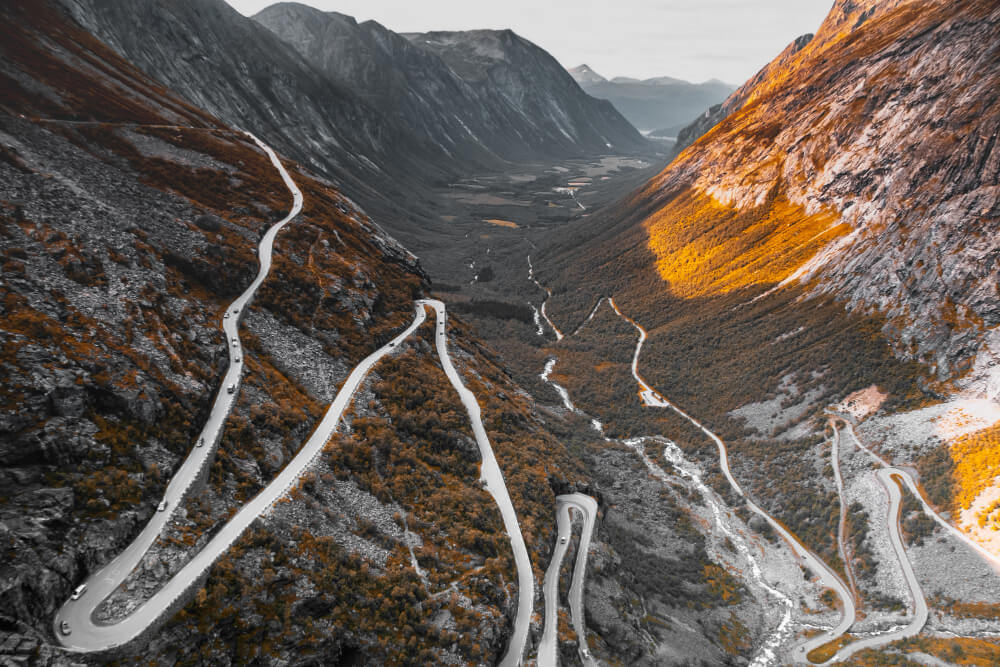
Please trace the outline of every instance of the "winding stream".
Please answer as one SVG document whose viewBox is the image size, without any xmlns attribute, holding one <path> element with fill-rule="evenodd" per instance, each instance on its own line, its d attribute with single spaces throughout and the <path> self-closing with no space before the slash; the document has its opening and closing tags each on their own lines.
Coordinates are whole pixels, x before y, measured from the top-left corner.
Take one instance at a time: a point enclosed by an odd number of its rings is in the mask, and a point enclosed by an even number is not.
<svg viewBox="0 0 1000 667">
<path fill-rule="evenodd" d="M 556 335 L 557 341 L 561 341 L 564 337 L 562 332 L 549 318 L 546 312 L 546 306 L 548 301 L 551 296 L 551 290 L 542 286 L 535 277 L 530 255 L 528 255 L 527 259 L 529 270 L 528 276 L 530 281 L 534 283 L 538 288 L 544 291 L 547 295 L 541 306 L 540 311 L 542 317 Z"/>
<path fill-rule="evenodd" d="M 634 451 L 643 461 L 652 475 L 665 483 L 669 478 L 668 474 L 646 455 L 642 443 L 651 439 L 663 445 L 665 458 L 684 476 L 692 481 L 710 509 L 721 533 L 730 539 L 737 550 L 749 563 L 753 579 L 769 594 L 778 600 L 783 607 L 780 621 L 774 631 L 758 650 L 751 663 L 752 667 L 764 667 L 773 663 L 776 658 L 776 651 L 788 638 L 793 630 L 792 622 L 793 600 L 765 580 L 760 566 L 744 536 L 733 530 L 726 524 L 726 511 L 714 493 L 702 480 L 695 466 L 688 461 L 675 443 L 661 436 L 645 436 L 619 441 Z M 725 456 L 725 447 L 722 441 L 700 424 L 665 400 L 639 375 L 637 366 L 642 344 L 646 339 L 646 331 L 620 311 L 612 298 L 605 298 L 618 315 L 630 323 L 639 331 L 640 336 L 632 361 L 632 374 L 641 387 L 640 394 L 645 404 L 654 407 L 668 407 L 675 410 L 702 430 L 720 446 L 720 456 Z M 568 408 L 584 416 L 589 416 L 573 406 L 567 390 L 548 378 L 557 359 L 549 358 L 541 378 L 555 388 Z M 757 507 L 757 513 L 767 519 L 775 529 L 784 534 L 797 553 L 804 549 L 774 520 Z M 587 318 L 573 333 L 578 331 L 591 320 L 605 299 L 597 302 Z M 723 468 L 730 482 L 742 497 L 741 490 L 729 473 L 727 461 L 723 460 Z M 592 423 L 604 434 L 599 421 L 592 419 Z M 822 561 L 806 551 L 817 563 Z M 747 499 L 748 506 L 752 509 L 756 507 Z M 850 618 L 853 623 L 853 610 Z"/>
<path fill-rule="evenodd" d="M 638 373 L 638 361 L 642 346 L 648 335 L 643 327 L 620 311 L 612 297 L 608 301 L 617 314 L 638 330 L 639 337 L 632 361 L 632 373 L 640 388 L 639 395 L 644 404 L 651 407 L 668 408 L 691 423 L 716 444 L 719 454 L 720 468 L 733 490 L 743 498 L 748 508 L 769 523 L 773 529 L 781 535 L 804 564 L 818 576 L 825 586 L 834 590 L 841 599 L 843 609 L 840 624 L 805 642 L 795 649 L 795 656 L 801 659 L 811 650 L 843 635 L 854 622 L 856 614 L 855 602 L 846 584 L 817 556 L 810 551 L 787 529 L 748 497 L 731 473 L 726 445 L 716 434 L 658 393 Z"/>
</svg>

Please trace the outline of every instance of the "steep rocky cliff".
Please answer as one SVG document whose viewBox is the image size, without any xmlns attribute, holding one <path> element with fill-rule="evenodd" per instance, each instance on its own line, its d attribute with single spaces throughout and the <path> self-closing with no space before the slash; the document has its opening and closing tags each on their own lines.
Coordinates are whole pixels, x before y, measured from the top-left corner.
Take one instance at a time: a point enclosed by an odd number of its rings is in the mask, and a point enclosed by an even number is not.
<svg viewBox="0 0 1000 667">
<path fill-rule="evenodd" d="M 480 94 L 485 104 L 500 110 L 506 121 L 529 126 L 528 143 L 537 142 L 541 151 L 564 155 L 578 144 L 600 152 L 641 150 L 645 142 L 636 131 L 610 104 L 588 96 L 555 59 L 541 48 L 510 31 L 475 30 L 462 32 L 434 32 L 404 35 L 416 46 L 437 55 L 457 74 Z"/>
<path fill-rule="evenodd" d="M 435 53 L 410 43 L 407 39 L 370 20 L 359 25 L 353 18 L 335 13 L 325 13 L 297 3 L 280 3 L 267 8 L 253 18 L 293 47 L 319 71 L 445 152 L 449 160 L 473 164 L 479 162 L 496 166 L 497 159 L 520 160 L 570 156 L 606 152 L 609 148 L 592 132 L 575 132 L 570 143 L 556 126 L 538 126 L 530 108 L 522 106 L 521 99 L 497 94 L 493 89 L 473 86 Z M 595 113 L 605 113 L 600 103 L 568 88 L 552 90 L 552 102 L 572 127 L 586 126 Z M 643 147 L 643 141 L 620 117 L 610 114 L 600 119 L 602 135 L 611 135 L 618 143 L 618 150 L 632 150 Z M 545 87 L 550 73 L 532 68 L 522 73 L 533 89 Z M 537 59 L 547 68 L 548 59 Z"/>
</svg>

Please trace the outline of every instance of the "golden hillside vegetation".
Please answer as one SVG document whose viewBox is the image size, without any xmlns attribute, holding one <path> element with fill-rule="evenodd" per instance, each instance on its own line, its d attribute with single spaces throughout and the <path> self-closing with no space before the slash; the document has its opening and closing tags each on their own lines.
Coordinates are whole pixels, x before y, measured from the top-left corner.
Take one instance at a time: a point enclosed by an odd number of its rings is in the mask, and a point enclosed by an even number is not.
<svg viewBox="0 0 1000 667">
<path fill-rule="evenodd" d="M 1000 476 L 1000 422 L 989 427 L 964 436 L 950 444 L 951 456 L 954 462 L 953 479 L 954 504 L 956 509 L 968 508 L 979 494 L 994 483 L 997 476 Z"/>
<path fill-rule="evenodd" d="M 741 288 L 779 283 L 810 259 L 827 243 L 850 232 L 851 226 L 837 223 L 837 215 L 827 212 L 811 215 L 774 189 L 760 206 L 742 212 L 692 188 L 684 190 L 645 221 L 649 247 L 656 256 L 656 265 L 660 276 L 676 296 L 691 297 L 725 294 Z"/>
</svg>

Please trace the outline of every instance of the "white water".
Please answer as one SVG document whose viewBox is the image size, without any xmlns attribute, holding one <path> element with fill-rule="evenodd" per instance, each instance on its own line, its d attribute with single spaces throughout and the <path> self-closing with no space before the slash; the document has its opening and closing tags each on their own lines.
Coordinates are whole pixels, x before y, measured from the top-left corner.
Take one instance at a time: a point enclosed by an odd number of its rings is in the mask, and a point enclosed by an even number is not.
<svg viewBox="0 0 1000 667">
<path fill-rule="evenodd" d="M 694 466 L 684 458 L 682 453 L 673 442 L 660 436 L 649 436 L 620 441 L 638 454 L 650 472 L 661 481 L 667 481 L 668 477 L 665 471 L 646 455 L 640 443 L 649 438 L 665 444 L 664 455 L 682 474 L 692 480 L 712 511 L 717 526 L 730 540 L 750 565 L 752 575 L 762 588 L 781 602 L 784 607 L 781 619 L 775 630 L 759 649 L 752 663 L 752 667 L 764 667 L 773 663 L 776 657 L 776 649 L 787 640 L 792 630 L 791 615 L 794 605 L 791 599 L 765 581 L 759 564 L 743 536 L 735 533 L 726 525 L 721 507 L 714 494 L 702 481 Z M 633 375 L 641 385 L 644 396 L 660 398 L 638 375 L 637 363 L 642 343 L 646 338 L 646 332 L 620 312 L 613 300 L 608 298 L 608 302 L 619 315 L 634 325 L 640 331 L 640 339 L 632 361 Z M 552 385 L 561 396 L 568 409 L 584 414 L 575 408 L 565 388 L 548 378 L 557 360 L 553 357 L 547 360 L 541 379 Z M 600 421 L 592 418 L 592 427 L 604 436 L 603 426 Z M 603 301 L 601 298 L 595 305 L 585 323 L 590 321 Z M 664 401 L 659 407 L 672 407 Z"/>
<path fill-rule="evenodd" d="M 557 357 L 550 357 L 546 362 L 543 372 L 538 376 L 545 382 L 549 383 L 555 389 L 562 399 L 564 407 L 571 412 L 578 412 L 571 399 L 567 390 L 560 384 L 550 379 L 550 375 L 554 367 L 558 360 Z"/>
<path fill-rule="evenodd" d="M 551 290 L 542 286 L 535 278 L 531 259 L 529 254 L 527 260 L 529 268 L 528 276 L 530 281 L 534 283 L 538 288 L 546 292 L 546 297 L 541 306 L 541 316 L 554 332 L 558 341 L 562 340 L 564 336 L 560 329 L 551 321 L 546 312 L 546 307 L 548 300 L 551 296 Z"/>
<path fill-rule="evenodd" d="M 766 581 L 758 561 L 743 535 L 730 529 L 724 518 L 724 510 L 713 491 L 704 483 L 696 469 L 685 457 L 677 445 L 668 439 L 653 437 L 652 439 L 664 445 L 664 457 L 685 477 L 692 481 L 712 512 L 716 524 L 721 532 L 733 543 L 737 550 L 749 563 L 753 579 L 766 591 L 784 605 L 784 611 L 777 627 L 760 648 L 751 663 L 751 667 L 764 667 L 773 663 L 776 658 L 775 650 L 787 640 L 791 632 L 791 616 L 794 605 L 791 599 Z M 646 437 L 623 441 L 642 457 L 648 469 L 663 481 L 667 479 L 666 473 L 647 456 L 642 447 L 642 442 Z"/>
<path fill-rule="evenodd" d="M 716 444 L 722 471 L 733 490 L 743 497 L 749 509 L 764 519 L 782 536 L 797 555 L 812 571 L 818 575 L 825 585 L 837 592 L 844 607 L 840 623 L 834 628 L 796 647 L 796 655 L 803 658 L 809 651 L 838 637 L 848 630 L 855 620 L 856 610 L 853 597 L 848 588 L 840 579 L 822 560 L 803 545 L 775 519 L 747 497 L 731 473 L 728 461 L 728 452 L 725 444 L 718 436 L 685 412 L 667 400 L 644 381 L 638 371 L 638 361 L 642 346 L 648 336 L 645 329 L 620 311 L 613 299 L 609 297 L 609 302 L 617 313 L 640 332 L 632 362 L 633 377 L 640 386 L 640 396 L 645 406 L 669 408 L 700 430 Z M 769 664 L 773 659 L 773 650 L 765 651 L 765 662 L 758 664 Z M 778 630 L 785 624 L 784 619 Z"/>
</svg>

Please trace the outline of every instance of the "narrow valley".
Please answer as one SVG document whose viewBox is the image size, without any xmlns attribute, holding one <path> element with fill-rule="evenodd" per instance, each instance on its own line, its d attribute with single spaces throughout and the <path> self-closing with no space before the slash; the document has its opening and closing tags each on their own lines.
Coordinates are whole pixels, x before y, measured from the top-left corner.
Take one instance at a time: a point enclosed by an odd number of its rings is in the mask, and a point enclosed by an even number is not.
<svg viewBox="0 0 1000 667">
<path fill-rule="evenodd" d="M 991 0 L 845 0 L 729 8 L 741 28 L 706 6 L 556 5 L 534 13 L 498 8 L 511 25 L 487 29 L 489 8 L 433 0 L 419 10 L 429 24 L 377 3 L 350 17 L 351 2 L 258 3 L 238 0 L 10 0 L 0 7 L 0 267 L 0 664 L 70 665 L 678 665 L 1000 665 L 1000 11 Z M 661 62 L 690 69 L 683 80 L 645 69 Z M 604 78 L 609 73 L 615 58 L 637 74 Z M 732 79 L 702 73 L 729 65 Z M 760 18 L 756 45 L 744 27 Z"/>
</svg>

